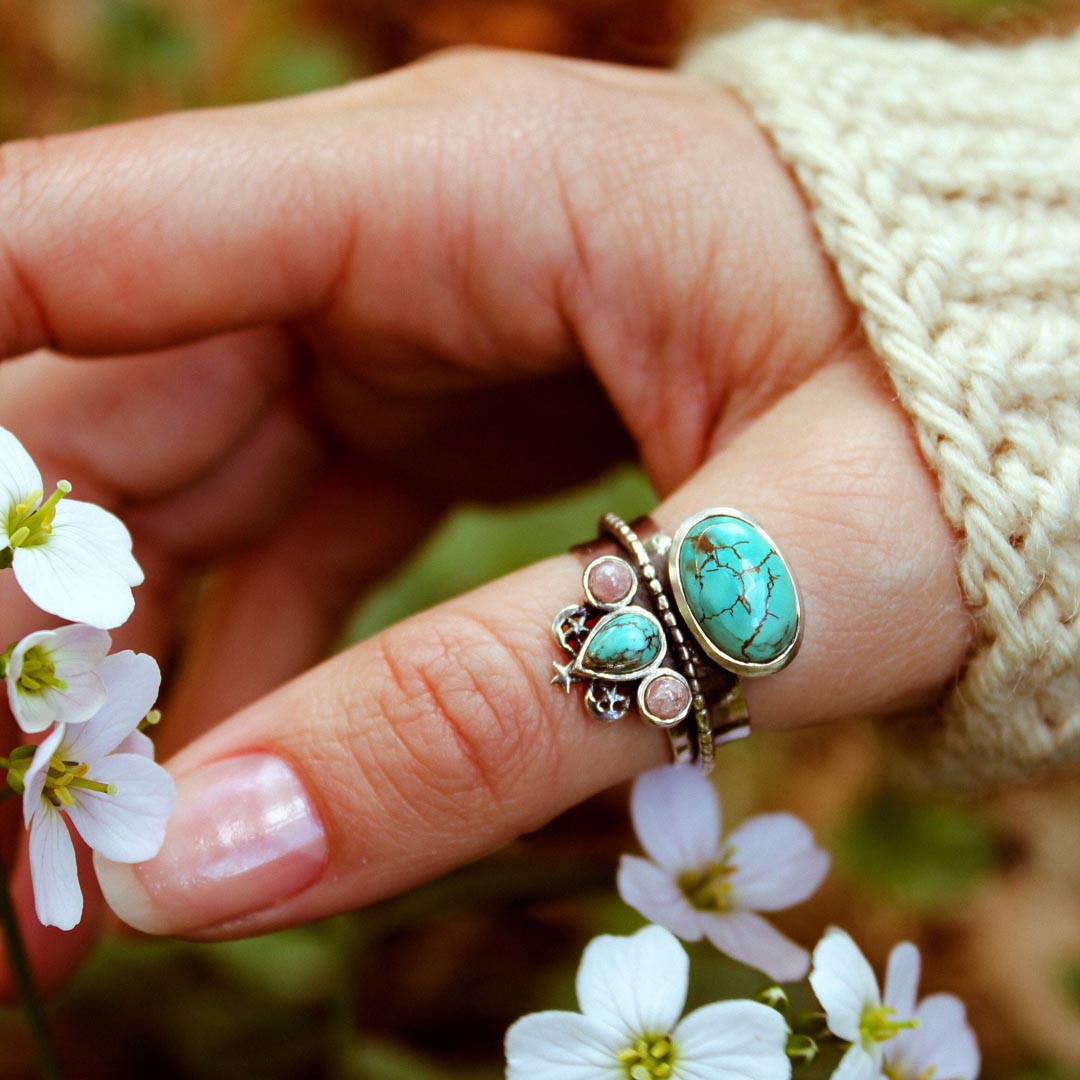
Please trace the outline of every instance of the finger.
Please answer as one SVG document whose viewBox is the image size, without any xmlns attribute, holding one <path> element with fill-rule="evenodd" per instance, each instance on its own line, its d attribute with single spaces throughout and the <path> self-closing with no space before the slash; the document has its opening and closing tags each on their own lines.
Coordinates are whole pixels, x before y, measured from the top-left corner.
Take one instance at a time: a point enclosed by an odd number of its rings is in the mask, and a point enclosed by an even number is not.
<svg viewBox="0 0 1080 1080">
<path fill-rule="evenodd" d="M 175 602 L 190 580 L 193 556 L 229 549 L 278 523 L 310 482 L 310 474 L 321 453 L 291 398 L 292 355 L 281 333 L 263 330 L 228 335 L 152 354 L 101 360 L 91 366 L 49 354 L 36 354 L 4 365 L 0 372 L 0 424 L 13 427 L 40 466 L 47 484 L 66 477 L 80 496 L 122 513 L 134 536 L 134 550 L 147 575 L 133 619 L 113 634 L 116 647 L 148 650 L 164 660 L 180 624 Z M 8 642 L 55 622 L 24 598 L 11 575 L 0 575 L 0 597 Z"/>
<path fill-rule="evenodd" d="M 270 407 L 290 390 L 295 371 L 294 351 L 281 331 L 264 329 L 218 336 L 189 345 L 125 357 L 102 358 L 91 366 L 49 353 L 37 353 L 0 366 L 0 424 L 13 429 L 44 471 L 78 481 L 80 497 L 118 505 L 161 497 L 191 486 L 212 471 L 254 430 Z"/>
<path fill-rule="evenodd" d="M 209 938 L 263 931 L 376 900 L 484 853 L 587 796 L 665 758 L 665 737 L 641 724 L 599 725 L 588 718 L 577 693 L 566 698 L 547 684 L 554 650 L 547 631 L 553 612 L 580 594 L 580 567 L 567 556 L 547 561 L 406 622 L 354 648 L 241 712 L 173 759 L 182 796 L 159 857 L 136 868 L 97 863 L 106 896 L 122 918 L 143 929 Z M 782 727 L 900 709 L 933 696 L 955 675 L 970 634 L 954 575 L 954 543 L 906 421 L 876 371 L 855 360 L 834 364 L 787 397 L 740 435 L 655 513 L 667 530 L 706 505 L 737 505 L 765 522 L 799 577 L 805 608 L 805 643 L 795 663 L 777 676 L 744 682 L 750 707 L 759 727 Z"/>
<path fill-rule="evenodd" d="M 666 484 L 700 458 L 704 433 L 718 410 L 754 411 L 750 386 L 790 386 L 796 377 L 769 378 L 761 357 L 776 356 L 778 367 L 814 363 L 851 329 L 853 316 L 817 243 L 801 198 L 763 136 L 726 94 L 670 76 L 517 56 L 456 57 L 291 102 L 187 113 L 3 148 L 0 173 L 0 356 L 50 344 L 72 354 L 144 350 L 265 322 L 287 320 L 387 385 L 430 391 L 482 375 L 548 371 L 585 358 L 595 365 Z M 703 391 L 675 402 L 651 377 L 659 365 Z M 679 405 L 682 439 L 670 447 L 657 414 Z M 713 376 L 722 368 L 738 392 Z"/>
<path fill-rule="evenodd" d="M 436 513 L 398 490 L 367 477 L 329 473 L 314 486 L 283 527 L 221 566 L 203 590 L 183 661 L 164 706 L 166 719 L 156 738 L 159 756 L 173 753 L 229 715 L 323 659 L 340 636 L 342 623 L 360 593 L 403 560 L 426 535 Z M 311 559 L 312 536 L 318 536 L 318 559 Z"/>
<path fill-rule="evenodd" d="M 310 537 L 306 529 L 284 529 L 265 542 L 237 557 L 203 592 L 180 672 L 164 705 L 167 718 L 157 739 L 160 754 L 183 746 L 230 713 L 276 687 L 326 655 L 356 595 L 376 577 L 389 570 L 421 540 L 432 513 L 401 494 L 371 482 L 345 484 L 342 477 L 327 476 L 310 494 L 308 502 L 293 506 L 300 520 L 331 522 L 333 527 L 320 529 L 320 558 L 313 563 L 308 556 Z M 41 988 L 46 992 L 63 985 L 95 942 L 106 911 L 86 849 L 76 845 L 84 904 L 83 919 L 72 932 L 43 927 L 36 918 L 25 843 L 14 876 L 14 894 L 28 956 Z M 7 963 L 0 956 L 0 1000 L 11 1000 L 16 992 Z M 14 800 L 3 826 L 5 839 L 22 832 L 21 811 Z M 146 628 L 134 627 L 135 640 L 147 638 Z"/>
</svg>

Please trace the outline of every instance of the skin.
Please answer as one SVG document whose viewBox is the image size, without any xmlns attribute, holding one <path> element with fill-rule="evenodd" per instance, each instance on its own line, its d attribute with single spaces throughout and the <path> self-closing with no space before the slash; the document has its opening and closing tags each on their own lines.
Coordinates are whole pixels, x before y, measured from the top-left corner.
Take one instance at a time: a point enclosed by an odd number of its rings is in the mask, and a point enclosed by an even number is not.
<svg viewBox="0 0 1080 1080">
<path fill-rule="evenodd" d="M 781 728 L 924 708 L 954 680 L 970 646 L 971 628 L 955 579 L 955 543 L 912 432 L 819 244 L 800 191 L 739 103 L 718 88 L 671 75 L 521 55 L 463 51 L 341 89 L 265 105 L 184 114 L 0 148 L 0 355 L 14 359 L 0 367 L 0 422 L 18 433 L 44 469 L 124 516 L 147 574 L 132 621 L 115 634 L 116 645 L 152 652 L 172 674 L 160 747 L 177 776 L 249 749 L 273 751 L 295 766 L 328 830 L 328 866 L 312 886 L 223 926 L 155 926 L 207 939 L 266 931 L 372 902 L 482 855 L 590 795 L 665 760 L 664 735 L 632 721 L 609 727 L 590 722 L 579 699 L 550 688 L 552 612 L 580 593 L 579 563 L 560 555 L 407 621 L 312 668 L 327 652 L 356 593 L 395 563 L 454 499 L 515 499 L 580 481 L 631 450 L 639 455 L 663 500 L 653 515 L 668 530 L 705 505 L 737 505 L 765 523 L 800 577 L 808 630 L 798 661 L 779 675 L 744 684 L 756 727 Z M 32 952 L 45 981 L 60 982 L 94 932 L 101 900 L 90 897 L 86 923 L 67 936 L 27 922 Z M 41 625 L 4 576 L 0 593 L 11 637 Z"/>
</svg>

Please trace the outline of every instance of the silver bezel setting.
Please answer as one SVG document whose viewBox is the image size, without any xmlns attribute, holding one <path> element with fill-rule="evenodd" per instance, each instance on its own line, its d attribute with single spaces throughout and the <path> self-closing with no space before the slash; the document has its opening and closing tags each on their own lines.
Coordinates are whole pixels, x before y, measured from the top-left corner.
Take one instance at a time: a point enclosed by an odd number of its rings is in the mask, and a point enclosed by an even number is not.
<svg viewBox="0 0 1080 1080">
<path fill-rule="evenodd" d="M 638 687 L 636 701 L 638 711 L 647 722 L 655 726 L 665 728 L 674 728 L 681 724 L 689 714 L 692 708 L 692 694 L 687 679 L 679 672 L 671 668 L 660 667 L 648 674 Z M 685 686 L 687 691 L 686 704 L 678 715 L 670 718 L 661 718 L 648 709 L 646 702 L 647 688 L 659 677 L 671 677 L 677 680 Z"/>
<path fill-rule="evenodd" d="M 750 515 L 731 507 L 713 507 L 701 511 L 682 522 L 673 537 L 668 557 L 668 567 L 670 586 L 680 614 L 703 652 L 713 661 L 737 675 L 752 677 L 767 675 L 780 671 L 793 660 L 801 645 L 803 626 L 801 595 L 796 578 L 779 548 L 765 529 Z M 686 598 L 679 570 L 679 554 L 688 532 L 704 519 L 714 516 L 727 516 L 743 521 L 760 533 L 776 554 L 793 583 L 796 609 L 796 628 L 792 641 L 780 655 L 765 663 L 752 663 L 731 656 L 715 645 L 700 626 Z"/>
<path fill-rule="evenodd" d="M 575 676 L 600 679 L 613 682 L 628 682 L 642 679 L 660 667 L 667 650 L 665 646 L 666 638 L 663 628 L 658 619 L 650 612 L 635 605 L 626 605 L 601 617 L 592 628 L 587 638 L 583 641 L 570 670 L 571 674 Z M 616 618 L 632 612 L 645 618 L 655 629 L 661 646 L 657 657 L 647 666 L 630 673 L 621 674 L 594 670 L 585 666 L 583 661 L 588 649 L 589 641 L 606 625 Z"/>
<path fill-rule="evenodd" d="M 626 560 L 617 555 L 606 554 L 598 557 L 590 562 L 583 572 L 583 590 L 589 603 L 600 610 L 609 611 L 615 611 L 625 608 L 633 598 L 637 591 L 639 586 L 637 573 L 634 567 Z M 604 562 L 617 562 L 623 565 L 630 574 L 631 586 L 623 598 L 613 603 L 605 603 L 596 598 L 589 587 L 589 577 L 594 568 Z"/>
</svg>

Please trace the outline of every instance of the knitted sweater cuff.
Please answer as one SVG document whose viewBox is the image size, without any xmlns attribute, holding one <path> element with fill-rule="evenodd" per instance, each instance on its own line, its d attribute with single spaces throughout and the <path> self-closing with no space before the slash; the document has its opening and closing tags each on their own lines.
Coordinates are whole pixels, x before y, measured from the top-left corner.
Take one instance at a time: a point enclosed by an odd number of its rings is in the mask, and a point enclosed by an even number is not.
<svg viewBox="0 0 1080 1080">
<path fill-rule="evenodd" d="M 738 93 L 769 132 L 808 196 L 820 235 L 916 429 L 922 453 L 937 476 L 944 513 L 962 539 L 958 579 L 976 622 L 976 647 L 956 685 L 919 734 L 923 766 L 953 785 L 1026 774 L 1047 764 L 1080 759 L 1080 307 L 1080 39 L 1035 41 L 1016 48 L 972 46 L 770 20 L 699 43 L 686 59 L 684 70 L 726 84 Z"/>
</svg>

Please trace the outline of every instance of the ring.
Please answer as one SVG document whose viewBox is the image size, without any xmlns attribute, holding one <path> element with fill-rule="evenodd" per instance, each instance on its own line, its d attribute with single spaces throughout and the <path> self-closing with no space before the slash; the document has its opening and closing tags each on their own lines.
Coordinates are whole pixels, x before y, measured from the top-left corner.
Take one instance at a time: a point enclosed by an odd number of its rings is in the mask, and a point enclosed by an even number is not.
<svg viewBox="0 0 1080 1080">
<path fill-rule="evenodd" d="M 585 603 L 561 609 L 551 625 L 555 640 L 571 657 L 565 664 L 555 663 L 552 681 L 569 693 L 574 682 L 586 682 L 585 704 L 591 714 L 603 722 L 615 722 L 635 706 L 642 719 L 667 731 L 676 763 L 696 762 L 707 772 L 714 766 L 715 747 L 750 734 L 750 722 L 739 679 L 778 672 L 793 660 L 801 644 L 803 621 L 801 602 L 793 573 L 773 541 L 752 517 L 730 507 L 706 509 L 683 522 L 671 539 L 647 516 L 629 525 L 613 513 L 600 518 L 601 539 L 573 549 L 582 561 Z"/>
</svg>

